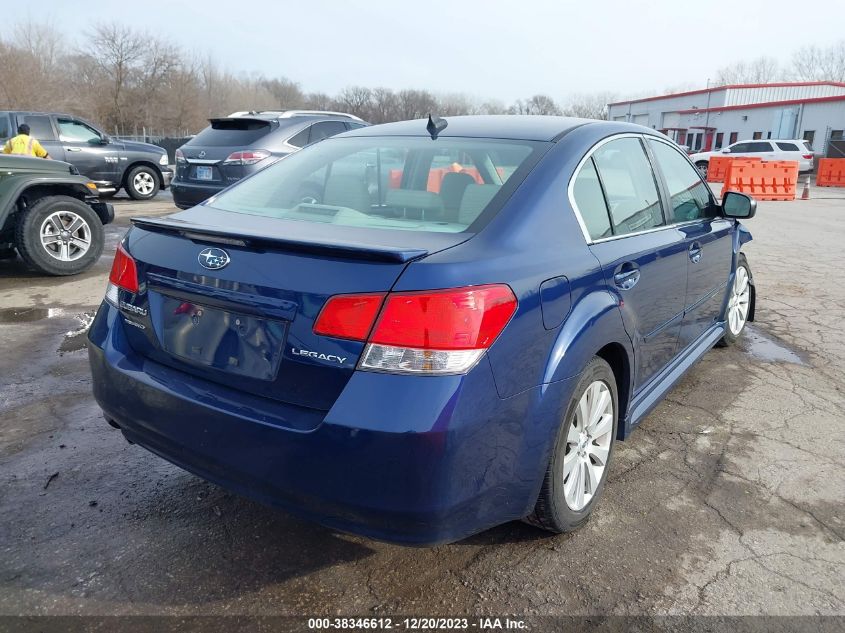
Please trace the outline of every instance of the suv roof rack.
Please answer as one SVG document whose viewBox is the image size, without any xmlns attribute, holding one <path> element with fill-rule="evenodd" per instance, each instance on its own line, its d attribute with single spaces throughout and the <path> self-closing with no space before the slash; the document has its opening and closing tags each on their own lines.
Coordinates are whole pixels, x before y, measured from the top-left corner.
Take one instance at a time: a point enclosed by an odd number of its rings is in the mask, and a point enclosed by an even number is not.
<svg viewBox="0 0 845 633">
<path fill-rule="evenodd" d="M 263 111 L 240 111 L 229 114 L 229 117 L 238 117 L 256 115 L 260 114 L 265 115 L 277 116 L 279 118 L 289 118 L 297 116 L 305 116 L 309 115 L 318 116 L 332 116 L 346 118 L 364 122 L 361 118 L 351 114 L 333 111 L 311 110 L 290 110 L 284 111 L 267 110 Z"/>
</svg>

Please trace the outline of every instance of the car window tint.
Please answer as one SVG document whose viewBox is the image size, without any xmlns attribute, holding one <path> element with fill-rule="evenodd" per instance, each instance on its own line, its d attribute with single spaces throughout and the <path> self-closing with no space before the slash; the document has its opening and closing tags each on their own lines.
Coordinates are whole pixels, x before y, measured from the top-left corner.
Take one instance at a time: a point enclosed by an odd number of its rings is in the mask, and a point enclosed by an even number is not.
<svg viewBox="0 0 845 633">
<path fill-rule="evenodd" d="M 796 151 L 794 152 L 800 151 L 797 145 L 793 143 L 777 142 L 778 148 L 783 151 Z"/>
<path fill-rule="evenodd" d="M 8 115 L 0 114 L 0 139 L 6 139 L 12 136 L 10 123 Z"/>
<path fill-rule="evenodd" d="M 604 188 L 614 230 L 614 234 L 626 234 L 650 229 L 665 224 L 653 172 L 640 140 L 636 138 L 622 138 L 610 142 L 599 148 L 593 155 L 594 160 Z"/>
<path fill-rule="evenodd" d="M 612 233 L 608 212 L 604 196 L 592 158 L 590 158 L 582 167 L 573 185 L 573 195 L 577 209 L 583 221 L 590 236 L 594 240 L 609 237 Z"/>
<path fill-rule="evenodd" d="M 749 147 L 750 143 L 737 143 L 729 147 L 731 153 L 736 153 L 747 152 Z"/>
<path fill-rule="evenodd" d="M 292 137 L 288 140 L 288 144 L 298 148 L 304 147 L 308 145 L 308 141 L 311 129 L 311 126 L 309 126 L 304 129 Z"/>
<path fill-rule="evenodd" d="M 314 124 L 311 129 L 311 133 L 309 139 L 309 145 L 340 133 L 346 131 L 346 127 L 343 121 L 322 121 Z"/>
<path fill-rule="evenodd" d="M 100 135 L 90 127 L 80 122 L 68 119 L 58 119 L 60 134 L 60 140 L 64 142 L 75 142 L 86 143 L 91 141 L 100 139 Z"/>
<path fill-rule="evenodd" d="M 48 116 L 38 115 L 28 115 L 23 117 L 23 122 L 30 126 L 30 132 L 31 136 L 39 140 L 55 140 L 55 134 L 49 118 Z"/>
<path fill-rule="evenodd" d="M 659 141 L 649 140 L 649 144 L 666 182 L 670 197 L 672 217 L 675 222 L 683 222 L 706 217 L 714 217 L 716 209 L 707 186 L 701 179 L 698 172 L 687 160 L 682 154 L 665 143 Z"/>
<path fill-rule="evenodd" d="M 766 142 L 749 142 L 745 151 L 750 152 L 767 152 L 772 151 L 771 143 Z"/>
<path fill-rule="evenodd" d="M 346 125 L 348 129 L 352 130 L 360 128 L 366 126 L 362 123 L 352 122 L 346 122 Z"/>
</svg>

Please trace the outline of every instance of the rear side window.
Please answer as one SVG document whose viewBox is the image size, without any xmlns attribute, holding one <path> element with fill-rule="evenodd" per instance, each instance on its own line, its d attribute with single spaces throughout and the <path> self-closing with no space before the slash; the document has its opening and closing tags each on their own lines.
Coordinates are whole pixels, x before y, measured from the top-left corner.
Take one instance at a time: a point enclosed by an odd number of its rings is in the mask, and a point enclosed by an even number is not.
<svg viewBox="0 0 845 633">
<path fill-rule="evenodd" d="M 199 146 L 243 146 L 250 145 L 264 136 L 271 130 L 271 122 L 252 119 L 232 119 L 228 120 L 215 121 L 194 137 L 188 144 Z"/>
<path fill-rule="evenodd" d="M 636 138 L 622 138 L 607 143 L 601 147 L 592 155 L 604 188 L 607 203 L 610 213 L 614 235 L 622 235 L 647 230 L 664 224 L 662 210 L 652 169 L 640 140 Z"/>
<path fill-rule="evenodd" d="M 287 142 L 291 145 L 295 147 L 304 147 L 308 145 L 311 128 L 313 126 L 309 126 L 304 129 L 290 138 Z"/>
<path fill-rule="evenodd" d="M 775 142 L 778 148 L 783 151 L 791 151 L 795 152 L 800 151 L 799 147 L 793 143 L 779 142 Z"/>
<path fill-rule="evenodd" d="M 715 217 L 716 208 L 712 201 L 708 187 L 702 181 L 697 170 L 689 163 L 685 157 L 676 150 L 668 145 L 659 141 L 649 140 L 648 142 L 667 184 L 671 202 L 673 221 L 678 222 L 684 222 L 706 217 Z"/>
<path fill-rule="evenodd" d="M 23 117 L 23 122 L 30 126 L 30 135 L 39 140 L 55 140 L 55 134 L 49 117 L 42 115 L 28 115 Z"/>
<path fill-rule="evenodd" d="M 595 240 L 611 236 L 612 232 L 607 207 L 595 166 L 591 157 L 582 167 L 574 183 L 573 190 L 573 196 L 581 217 L 591 238 Z"/>
</svg>

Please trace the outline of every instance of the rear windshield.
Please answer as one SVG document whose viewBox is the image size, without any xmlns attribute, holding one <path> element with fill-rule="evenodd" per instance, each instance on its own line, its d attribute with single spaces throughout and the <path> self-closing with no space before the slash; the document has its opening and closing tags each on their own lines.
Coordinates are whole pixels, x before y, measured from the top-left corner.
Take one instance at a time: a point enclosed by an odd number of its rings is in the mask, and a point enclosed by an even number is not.
<svg viewBox="0 0 845 633">
<path fill-rule="evenodd" d="M 490 139 L 407 137 L 350 137 L 325 140 L 289 156 L 217 196 L 207 203 L 217 209 L 238 213 L 347 226 L 419 231 L 464 232 L 494 202 L 498 193 L 519 183 L 547 144 L 528 141 L 503 141 Z"/>
<path fill-rule="evenodd" d="M 192 139 L 189 144 L 209 147 L 214 146 L 244 146 L 252 143 L 271 131 L 271 122 L 252 119 L 243 119 L 241 120 L 226 120 L 214 122 L 203 130 Z"/>
</svg>

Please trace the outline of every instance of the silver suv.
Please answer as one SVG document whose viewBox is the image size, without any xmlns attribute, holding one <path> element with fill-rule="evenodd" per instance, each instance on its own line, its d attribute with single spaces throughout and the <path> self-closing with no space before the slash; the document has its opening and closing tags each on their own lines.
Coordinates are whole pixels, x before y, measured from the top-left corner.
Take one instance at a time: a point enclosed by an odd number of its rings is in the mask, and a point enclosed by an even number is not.
<svg viewBox="0 0 845 633">
<path fill-rule="evenodd" d="M 285 111 L 260 111 L 236 112 L 226 117 L 210 119 L 210 125 L 176 151 L 176 174 L 171 186 L 174 202 L 177 207 L 185 209 L 198 204 L 244 177 L 301 148 L 348 130 L 369 125 L 354 115 L 336 112 L 303 110 Z"/>
</svg>

